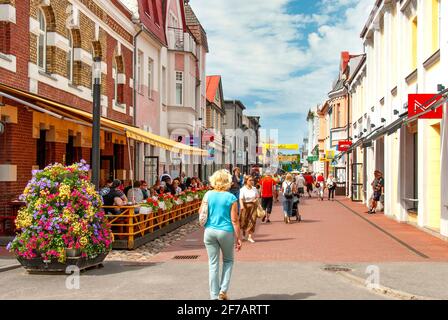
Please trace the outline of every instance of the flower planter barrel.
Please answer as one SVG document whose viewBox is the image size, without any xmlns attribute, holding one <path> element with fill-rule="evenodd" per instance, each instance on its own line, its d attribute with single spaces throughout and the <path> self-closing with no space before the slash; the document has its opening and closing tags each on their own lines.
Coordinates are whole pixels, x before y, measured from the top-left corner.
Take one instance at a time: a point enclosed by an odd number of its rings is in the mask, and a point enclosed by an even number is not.
<svg viewBox="0 0 448 320">
<path fill-rule="evenodd" d="M 64 263 L 59 262 L 57 259 L 53 259 L 45 261 L 41 257 L 29 259 L 25 259 L 21 257 L 17 258 L 19 262 L 27 271 L 31 273 L 36 272 L 54 272 L 58 273 L 62 272 L 66 273 L 68 266 L 75 266 L 79 268 L 79 270 L 83 270 L 97 266 L 101 265 L 105 259 L 108 253 L 103 253 L 93 258 L 75 257 L 67 257 Z"/>
</svg>

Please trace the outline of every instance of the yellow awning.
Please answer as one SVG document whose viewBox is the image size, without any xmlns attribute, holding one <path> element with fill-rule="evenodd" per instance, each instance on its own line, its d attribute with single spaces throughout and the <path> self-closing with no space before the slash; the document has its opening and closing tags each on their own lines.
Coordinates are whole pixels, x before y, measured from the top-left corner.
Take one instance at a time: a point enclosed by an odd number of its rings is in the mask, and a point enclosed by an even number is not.
<svg viewBox="0 0 448 320">
<path fill-rule="evenodd" d="M 116 121 L 101 117 L 101 125 L 121 131 L 129 138 L 171 151 L 191 155 L 207 155 L 207 151 L 199 148 L 195 148 L 184 144 L 178 143 L 167 138 L 150 133 L 136 127 Z M 93 115 L 89 112 L 84 111 L 56 102 L 31 93 L 13 88 L 0 83 L 0 91 L 14 95 L 31 99 L 39 103 L 39 106 L 45 107 L 46 106 L 55 108 L 52 110 L 62 110 L 86 119 L 92 121 Z"/>
</svg>

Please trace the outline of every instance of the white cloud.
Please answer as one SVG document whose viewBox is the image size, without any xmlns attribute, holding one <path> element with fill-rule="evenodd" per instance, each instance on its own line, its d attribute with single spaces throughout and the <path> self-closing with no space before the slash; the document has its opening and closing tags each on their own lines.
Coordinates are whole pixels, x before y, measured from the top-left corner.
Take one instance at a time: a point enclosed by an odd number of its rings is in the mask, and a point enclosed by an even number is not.
<svg viewBox="0 0 448 320">
<path fill-rule="evenodd" d="M 258 97 L 259 102 L 254 105 L 248 105 L 251 114 L 257 113 L 262 116 L 263 125 L 268 126 L 272 119 L 283 114 L 302 114 L 307 112 L 310 107 L 322 102 L 325 98 L 337 73 L 341 51 L 362 52 L 362 44 L 359 34 L 369 14 L 373 0 L 321 0 L 319 12 L 311 14 L 293 14 L 285 9 L 289 0 L 244 0 L 191 0 L 191 5 L 207 33 L 210 47 L 207 65 L 207 74 L 221 74 L 223 78 L 223 87 L 226 98 L 241 99 L 244 103 L 244 97 Z M 294 125 L 300 130 L 301 125 L 298 121 Z M 310 25 L 314 29 L 307 35 Z M 302 127 L 307 128 L 303 122 Z"/>
</svg>

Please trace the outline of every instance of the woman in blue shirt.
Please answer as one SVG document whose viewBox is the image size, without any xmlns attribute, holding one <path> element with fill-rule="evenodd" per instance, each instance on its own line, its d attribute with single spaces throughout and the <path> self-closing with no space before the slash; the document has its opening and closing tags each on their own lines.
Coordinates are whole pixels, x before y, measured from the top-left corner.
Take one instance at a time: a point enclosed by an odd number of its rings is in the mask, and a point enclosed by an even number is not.
<svg viewBox="0 0 448 320">
<path fill-rule="evenodd" d="M 209 282 L 211 299 L 228 300 L 227 293 L 229 287 L 234 260 L 234 248 L 238 251 L 241 249 L 242 243 L 240 232 L 237 204 L 237 198 L 229 192 L 232 182 L 232 175 L 226 170 L 219 170 L 210 177 L 210 183 L 214 190 L 207 192 L 206 197 L 208 205 L 208 216 L 204 234 L 204 243 L 206 247 L 209 259 Z M 221 282 L 219 278 L 219 260 L 220 250 L 223 254 L 223 268 Z"/>
</svg>

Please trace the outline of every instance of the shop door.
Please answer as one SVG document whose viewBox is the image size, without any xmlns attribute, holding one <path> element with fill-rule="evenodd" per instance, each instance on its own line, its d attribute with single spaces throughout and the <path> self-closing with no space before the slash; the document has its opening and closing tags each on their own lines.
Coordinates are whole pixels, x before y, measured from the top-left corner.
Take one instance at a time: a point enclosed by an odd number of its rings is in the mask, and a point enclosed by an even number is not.
<svg viewBox="0 0 448 320">
<path fill-rule="evenodd" d="M 115 158 L 112 156 L 101 156 L 101 163 L 100 170 L 101 174 L 100 178 L 104 183 L 108 179 L 114 180 L 116 178 L 115 171 Z"/>
<path fill-rule="evenodd" d="M 355 163 L 353 164 L 352 165 L 352 201 L 358 202 L 362 202 L 363 200 L 363 185 L 364 187 L 363 178 L 363 164 L 361 163 Z"/>
<path fill-rule="evenodd" d="M 144 170 L 144 177 L 149 186 L 151 186 L 155 184 L 158 177 L 159 159 L 159 157 L 155 156 L 147 156 L 145 157 Z"/>
<path fill-rule="evenodd" d="M 335 170 L 335 176 L 336 182 L 337 180 L 335 194 L 338 195 L 345 196 L 346 194 L 346 168 L 344 167 L 336 167 Z"/>
</svg>

